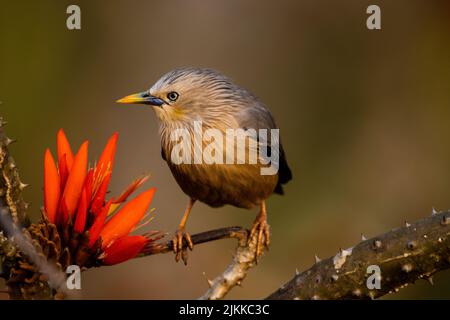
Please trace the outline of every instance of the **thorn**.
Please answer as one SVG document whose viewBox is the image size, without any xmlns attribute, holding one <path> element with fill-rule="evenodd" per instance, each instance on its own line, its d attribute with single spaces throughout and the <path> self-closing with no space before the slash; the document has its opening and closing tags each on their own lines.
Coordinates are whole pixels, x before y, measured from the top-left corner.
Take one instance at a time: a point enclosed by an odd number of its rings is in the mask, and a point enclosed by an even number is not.
<svg viewBox="0 0 450 320">
<path fill-rule="evenodd" d="M 405 227 L 407 227 L 407 228 L 411 226 L 411 224 L 409 224 L 405 219 Z"/>
<path fill-rule="evenodd" d="M 27 202 L 25 202 L 24 205 L 24 209 L 27 210 L 30 206 L 31 205 Z"/>
<path fill-rule="evenodd" d="M 382 242 L 379 240 L 375 240 L 373 243 L 374 248 L 381 248 L 382 246 Z"/>
<path fill-rule="evenodd" d="M 434 206 L 432 209 L 432 216 L 438 214 L 438 212 Z"/>
<path fill-rule="evenodd" d="M 426 279 L 433 287 L 434 285 L 433 277 L 431 276 Z"/>
<path fill-rule="evenodd" d="M 442 225 L 446 225 L 450 224 L 450 217 L 444 215 L 441 222 Z"/>
<path fill-rule="evenodd" d="M 361 241 L 366 241 L 367 239 L 364 234 L 361 233 Z"/>
<path fill-rule="evenodd" d="M 241 281 L 237 281 L 236 284 L 238 286 L 242 287 L 242 282 Z M 212 284 L 212 281 L 209 280 L 210 286 L 211 288 Z"/>
<path fill-rule="evenodd" d="M 340 255 L 342 256 L 344 254 L 344 250 L 341 248 L 339 248 Z"/>
<path fill-rule="evenodd" d="M 295 274 L 297 277 L 300 273 L 298 269 L 296 267 Z"/>
<path fill-rule="evenodd" d="M 338 275 L 334 274 L 331 276 L 331 278 L 333 281 L 337 281 L 339 277 Z"/>
<path fill-rule="evenodd" d="M 19 188 L 20 190 L 24 190 L 25 188 L 29 186 L 30 185 L 22 182 L 19 183 Z"/>
<path fill-rule="evenodd" d="M 315 255 L 315 263 L 319 263 L 321 260 L 317 255 L 316 253 Z"/>
<path fill-rule="evenodd" d="M 9 164 L 9 168 L 12 170 L 16 168 L 16 165 L 12 162 Z"/>
<path fill-rule="evenodd" d="M 415 249 L 417 246 L 417 242 L 413 240 L 411 241 L 409 241 L 407 245 L 407 248 L 413 250 L 411 249 Z"/>
<path fill-rule="evenodd" d="M 5 142 L 5 146 L 8 146 L 13 143 L 17 141 L 13 139 L 11 139 L 8 137 L 6 137 Z"/>
<path fill-rule="evenodd" d="M 358 297 L 360 297 L 362 293 L 360 289 L 356 289 L 352 292 L 353 296 Z"/>
<path fill-rule="evenodd" d="M 204 271 L 203 273 L 204 278 L 205 277 L 210 288 L 212 287 L 213 283 L 214 282 L 206 277 L 206 273 Z"/>
<path fill-rule="evenodd" d="M 402 271 L 403 271 L 407 273 L 411 272 L 413 268 L 411 264 L 407 263 L 408 264 L 404 264 L 402 267 Z"/>
</svg>

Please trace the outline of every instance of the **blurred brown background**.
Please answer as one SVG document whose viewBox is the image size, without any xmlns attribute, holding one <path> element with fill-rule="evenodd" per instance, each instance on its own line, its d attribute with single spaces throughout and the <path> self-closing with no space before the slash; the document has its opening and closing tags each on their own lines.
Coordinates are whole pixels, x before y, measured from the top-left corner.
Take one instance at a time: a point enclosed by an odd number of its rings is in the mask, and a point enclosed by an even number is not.
<svg viewBox="0 0 450 320">
<path fill-rule="evenodd" d="M 60 126 L 65 129 L 75 148 L 86 138 L 91 141 L 90 159 L 94 161 L 112 131 L 119 131 L 120 139 L 112 189 L 115 195 L 136 176 L 149 170 L 153 175 L 150 184 L 159 188 L 154 203 L 158 215 L 149 228 L 174 232 L 188 199 L 178 187 L 161 157 L 155 116 L 150 108 L 116 105 L 116 99 L 135 91 L 146 89 L 164 73 L 178 66 L 199 66 L 215 68 L 256 94 L 271 108 L 281 128 L 281 134 L 294 176 L 283 197 L 273 196 L 268 205 L 272 236 L 271 251 L 249 275 L 241 288 L 234 289 L 228 298 L 263 298 L 290 278 L 296 269 L 305 270 L 312 265 L 315 253 L 322 257 L 334 255 L 338 249 L 356 245 L 362 233 L 370 237 L 431 214 L 431 207 L 450 209 L 450 40 L 450 6 L 448 1 L 323 1 L 199 1 L 2 1 L 0 10 L 0 113 L 9 122 L 7 133 L 20 142 L 11 147 L 24 180 L 32 185 L 26 192 L 36 220 L 42 203 L 42 166 L 44 149 L 49 146 L 56 151 L 55 135 Z M 187 267 L 175 263 L 171 254 L 139 259 L 113 267 L 91 270 L 83 274 L 81 298 L 89 299 L 152 299 L 197 298 L 208 288 L 205 276 L 212 279 L 228 265 L 235 244 L 231 239 L 195 247 Z M 192 233 L 229 225 L 250 225 L 256 213 L 229 207 L 211 209 L 202 204 L 195 207 L 187 229 Z M 388 298 L 450 298 L 450 274 L 447 270 L 435 277 L 435 287 L 421 281 Z M 82 31 L 66 30 L 66 9 L 69 4 L 79 4 L 82 11 Z M 377 3 L 382 9 L 382 31 L 369 31 L 366 27 L 366 7 Z"/>
</svg>

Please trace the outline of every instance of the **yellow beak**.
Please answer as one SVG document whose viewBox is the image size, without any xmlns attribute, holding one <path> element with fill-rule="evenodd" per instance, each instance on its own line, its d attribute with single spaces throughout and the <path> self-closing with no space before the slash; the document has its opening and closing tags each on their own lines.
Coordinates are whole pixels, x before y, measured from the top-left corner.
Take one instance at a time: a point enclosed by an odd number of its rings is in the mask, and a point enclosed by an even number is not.
<svg viewBox="0 0 450 320">
<path fill-rule="evenodd" d="M 160 106 L 164 104 L 165 103 L 162 99 L 155 97 L 151 95 L 147 92 L 142 92 L 140 93 L 132 94 L 120 99 L 116 101 L 117 103 L 126 104 L 143 104 L 156 106 Z"/>
</svg>

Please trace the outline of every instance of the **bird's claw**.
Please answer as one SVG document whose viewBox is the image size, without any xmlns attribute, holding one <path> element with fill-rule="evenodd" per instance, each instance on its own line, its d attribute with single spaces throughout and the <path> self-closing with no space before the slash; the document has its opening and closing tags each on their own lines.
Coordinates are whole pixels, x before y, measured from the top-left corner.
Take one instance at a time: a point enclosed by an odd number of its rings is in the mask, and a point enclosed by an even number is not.
<svg viewBox="0 0 450 320">
<path fill-rule="evenodd" d="M 193 248 L 193 243 L 189 234 L 189 233 L 185 232 L 183 228 L 179 228 L 175 233 L 175 235 L 172 241 L 173 247 L 173 251 L 175 254 L 175 258 L 176 262 L 180 262 L 180 258 L 184 263 L 186 266 L 188 257 L 187 248 L 189 248 L 192 252 Z"/>
<path fill-rule="evenodd" d="M 262 254 L 265 247 L 267 251 L 269 251 L 270 239 L 270 227 L 265 217 L 258 217 L 254 223 L 251 229 L 248 239 L 249 243 L 255 236 L 257 237 L 256 242 L 255 262 L 257 263 L 259 258 Z"/>
</svg>

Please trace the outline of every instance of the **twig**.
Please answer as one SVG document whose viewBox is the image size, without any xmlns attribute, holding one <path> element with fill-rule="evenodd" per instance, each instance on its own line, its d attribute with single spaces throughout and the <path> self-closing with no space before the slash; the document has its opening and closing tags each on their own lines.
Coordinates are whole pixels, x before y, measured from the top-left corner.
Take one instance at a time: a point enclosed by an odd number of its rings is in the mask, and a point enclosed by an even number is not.
<svg viewBox="0 0 450 320">
<path fill-rule="evenodd" d="M 45 256 L 36 250 L 31 239 L 26 237 L 24 233 L 13 223 L 8 212 L 8 207 L 4 206 L 3 202 L 0 198 L 0 225 L 9 237 L 9 242 L 20 250 L 20 252 L 24 254 L 33 265 L 35 265 L 41 274 L 46 276 L 48 284 L 51 288 L 56 289 L 66 294 L 69 294 L 65 285 L 66 278 L 66 274 L 58 269 L 55 264 L 49 262 Z"/>
<path fill-rule="evenodd" d="M 249 233 L 248 231 L 242 233 L 234 256 L 232 261 L 222 274 L 217 277 L 212 281 L 208 280 L 210 287 L 205 294 L 200 297 L 199 300 L 216 300 L 221 299 L 233 288 L 237 285 L 241 285 L 241 283 L 246 276 L 249 270 L 254 267 L 257 259 L 256 255 L 257 237 L 258 237 L 257 233 L 247 241 Z"/>
<path fill-rule="evenodd" d="M 248 242 L 247 239 L 249 234 L 249 230 L 237 226 L 233 227 L 222 228 L 204 232 L 190 236 L 194 245 L 227 238 L 234 238 L 238 239 L 238 245 L 232 261 L 222 274 L 217 277 L 213 280 L 207 280 L 210 287 L 204 295 L 199 298 L 201 300 L 215 300 L 223 298 L 234 286 L 240 285 L 250 269 L 255 265 L 256 257 L 255 258 L 256 249 L 257 233 Z M 150 248 L 144 256 L 170 252 L 172 251 L 172 241 L 168 241 L 162 244 L 157 244 Z M 183 242 L 183 248 L 187 248 L 187 243 Z"/>
<path fill-rule="evenodd" d="M 3 128 L 6 123 L 0 116 L 0 198 L 6 205 L 9 211 L 9 215 L 14 223 L 19 227 L 27 227 L 30 222 L 26 212 L 29 205 L 22 199 L 22 192 L 28 185 L 22 182 L 20 179 L 18 170 L 14 160 L 9 153 L 8 148 L 15 141 L 5 135 Z"/>
<path fill-rule="evenodd" d="M 212 230 L 192 235 L 191 239 L 194 245 L 196 245 L 204 243 L 223 239 L 232 238 L 241 238 L 243 233 L 247 233 L 247 230 L 241 227 L 237 226 L 230 227 L 226 227 Z M 172 252 L 173 242 L 170 240 L 164 243 L 156 244 L 149 248 L 146 253 L 140 256 L 141 257 L 158 254 Z M 183 248 L 187 248 L 187 244 L 184 239 Z"/>
<path fill-rule="evenodd" d="M 374 299 L 389 293 L 396 292 L 401 288 L 413 283 L 419 279 L 426 279 L 432 282 L 432 274 L 450 268 L 450 211 L 438 213 L 433 210 L 433 215 L 412 225 L 405 223 L 404 227 L 396 229 L 368 240 L 364 240 L 354 247 L 339 252 L 336 256 L 317 262 L 308 270 L 297 275 L 266 299 Z M 368 272 L 368 266 L 377 266 L 381 269 L 378 277 L 373 271 Z M 369 289 L 367 283 L 376 286 L 376 277 L 380 280 L 380 289 Z"/>
<path fill-rule="evenodd" d="M 11 271 L 17 268 L 23 256 L 27 256 L 43 273 L 53 280 L 59 279 L 53 284 L 60 283 L 65 278 L 65 274 L 55 272 L 50 264 L 38 254 L 31 242 L 21 232 L 22 228 L 28 227 L 30 222 L 27 212 L 28 205 L 23 199 L 22 192 L 28 185 L 20 180 L 18 169 L 7 148 L 15 141 L 5 135 L 3 128 L 6 123 L 0 116 L 0 277 L 5 279 L 8 283 L 11 275 Z M 13 284 L 8 286 L 10 298 L 19 299 L 26 298 L 24 293 L 19 285 Z M 53 296 L 47 285 L 34 287 L 36 293 L 41 292 L 40 297 L 52 298 Z"/>
</svg>

